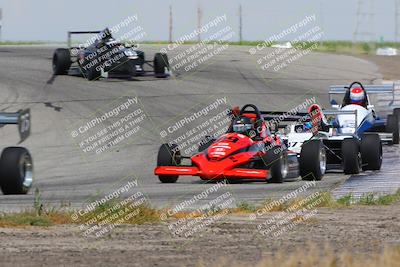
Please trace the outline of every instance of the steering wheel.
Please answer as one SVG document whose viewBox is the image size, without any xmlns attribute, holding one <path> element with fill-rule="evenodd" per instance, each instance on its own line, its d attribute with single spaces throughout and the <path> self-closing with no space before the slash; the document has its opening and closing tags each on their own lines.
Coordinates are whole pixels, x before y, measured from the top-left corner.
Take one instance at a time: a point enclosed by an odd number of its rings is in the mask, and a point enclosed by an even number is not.
<svg viewBox="0 0 400 267">
<path fill-rule="evenodd" d="M 247 104 L 243 106 L 240 111 L 239 115 L 243 115 L 245 113 L 251 113 L 256 114 L 256 117 L 257 121 L 261 119 L 261 113 L 257 107 L 258 106 L 256 106 L 252 104 Z M 250 108 L 254 110 L 249 111 L 246 109 Z"/>
</svg>

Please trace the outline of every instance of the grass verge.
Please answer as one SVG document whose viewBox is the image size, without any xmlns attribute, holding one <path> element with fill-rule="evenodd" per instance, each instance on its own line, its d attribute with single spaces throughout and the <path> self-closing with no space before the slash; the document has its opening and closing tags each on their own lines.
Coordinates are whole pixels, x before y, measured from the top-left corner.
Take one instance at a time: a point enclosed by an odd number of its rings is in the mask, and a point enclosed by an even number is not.
<svg viewBox="0 0 400 267">
<path fill-rule="evenodd" d="M 322 52 L 336 53 L 347 54 L 374 54 L 377 48 L 390 47 L 400 49 L 400 42 L 359 42 L 345 41 L 325 40 L 327 41 L 313 42 L 306 42 L 301 44 L 300 46 L 295 43 L 291 43 L 294 47 L 298 47 L 300 49 L 307 49 L 312 47 L 316 47 L 315 51 Z M 261 41 L 244 41 L 240 42 L 221 42 L 225 44 L 237 46 L 254 46 L 261 45 L 265 42 Z M 143 41 L 142 44 L 167 45 L 170 43 L 166 41 Z M 197 42 L 192 41 L 182 43 L 185 45 L 190 45 L 197 44 Z M 285 43 L 288 41 L 283 41 L 280 43 Z M 270 44 L 273 45 L 274 43 Z"/>
<path fill-rule="evenodd" d="M 301 49 L 307 49 L 314 46 L 315 47 L 314 51 L 323 52 L 346 54 L 374 54 L 377 48 L 390 47 L 400 49 L 400 42 L 357 42 L 334 40 L 325 40 L 327 41 L 313 42 L 309 42 L 301 43 L 300 47 L 296 43 L 292 43 L 292 45 Z M 41 41 L 1 41 L 0 45 L 33 45 L 48 44 L 49 42 Z M 244 41 L 221 42 L 221 44 L 226 44 L 234 46 L 255 46 L 263 44 L 263 41 Z M 143 41 L 139 44 L 163 45 L 171 44 L 167 41 L 160 40 L 158 41 Z M 199 43 L 195 41 L 188 41 L 181 44 L 186 45 L 193 45 Z M 283 41 L 280 43 L 285 43 L 288 41 Z M 131 43 L 128 39 L 127 41 Z M 56 43 L 54 42 L 50 42 L 51 43 Z"/>
<path fill-rule="evenodd" d="M 126 203 L 121 206 L 120 201 L 116 199 L 100 205 L 74 220 L 72 219 L 77 210 L 73 210 L 67 205 L 60 205 L 60 207 L 53 207 L 45 205 L 41 200 L 41 196 L 38 190 L 36 190 L 34 203 L 32 208 L 21 212 L 4 213 L 0 213 L 0 227 L 49 226 L 63 224 L 84 224 L 91 221 L 96 222 L 130 224 L 161 223 L 160 215 L 166 213 L 166 209 L 156 209 L 146 202 L 132 206 L 128 206 L 133 203 Z M 312 205 L 312 208 L 324 207 L 329 208 L 336 208 L 365 205 L 388 205 L 400 201 L 400 189 L 395 194 L 380 196 L 376 196 L 372 194 L 363 195 L 362 197 L 357 199 L 349 195 L 336 199 L 328 192 L 318 193 L 314 198 L 298 198 L 278 204 L 276 200 L 269 199 L 260 205 L 256 205 L 244 202 L 239 203 L 236 208 L 228 209 L 229 214 L 253 213 L 262 208 L 269 207 L 267 212 L 282 211 L 295 211 Z M 195 214 L 189 212 L 180 212 L 168 218 L 172 219 L 189 218 L 202 216 L 202 213 Z M 113 220 L 105 221 L 106 218 L 114 218 Z M 123 216 L 125 218 L 121 221 L 117 219 Z M 124 216 L 129 214 L 134 214 L 131 216 Z"/>
<path fill-rule="evenodd" d="M 147 203 L 133 204 L 132 202 L 128 201 L 122 205 L 120 200 L 114 199 L 97 206 L 85 214 L 74 219 L 74 214 L 78 214 L 76 210 L 72 210 L 69 205 L 61 205 L 57 207 L 47 205 L 42 202 L 41 195 L 37 188 L 35 192 L 33 207 L 22 212 L 0 213 L 0 227 L 48 226 L 63 224 L 85 224 L 91 221 L 96 222 L 102 222 L 108 218 L 115 218 L 112 220 L 105 222 L 109 224 L 114 223 L 122 216 L 124 216 L 123 224 L 133 224 L 154 223 L 160 221 L 159 211 L 157 209 L 153 208 Z M 134 214 L 131 216 L 125 216 L 129 214 Z"/>
<path fill-rule="evenodd" d="M 238 212 L 248 213 L 252 213 L 264 207 L 268 207 L 268 211 L 272 212 L 277 211 L 293 210 L 297 210 L 306 207 L 311 204 L 312 204 L 314 208 L 320 207 L 331 208 L 339 208 L 351 206 L 376 205 L 390 205 L 396 202 L 400 201 L 400 188 L 396 193 L 387 195 L 377 195 L 370 193 L 362 195 L 360 198 L 356 198 L 351 194 L 335 199 L 330 192 L 325 192 L 319 193 L 313 198 L 298 198 L 288 201 L 281 203 L 277 202 L 276 200 L 270 199 L 265 200 L 261 205 L 256 205 L 244 202 L 239 203 L 235 211 Z"/>
<path fill-rule="evenodd" d="M 47 44 L 47 42 L 39 41 L 1 41 L 0 43 L 0 47 L 2 45 L 38 45 Z"/>
</svg>

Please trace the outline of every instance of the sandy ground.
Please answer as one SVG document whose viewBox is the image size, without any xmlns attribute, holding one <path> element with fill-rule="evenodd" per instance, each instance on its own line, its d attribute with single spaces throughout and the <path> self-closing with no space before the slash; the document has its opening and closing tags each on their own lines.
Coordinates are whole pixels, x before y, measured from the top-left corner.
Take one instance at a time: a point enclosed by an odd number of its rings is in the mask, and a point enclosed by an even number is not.
<svg viewBox="0 0 400 267">
<path fill-rule="evenodd" d="M 400 65 L 400 56 L 387 56 L 367 55 L 359 55 L 358 57 L 374 63 L 378 66 L 380 71 L 382 74 L 384 79 L 389 80 L 400 80 L 400 73 L 399 69 Z"/>
<path fill-rule="evenodd" d="M 378 251 L 385 246 L 400 246 L 400 203 L 389 206 L 356 207 L 337 209 L 318 208 L 316 215 L 308 221 L 300 223 L 294 229 L 285 231 L 277 236 L 272 236 L 272 232 L 263 236 L 258 229 L 258 225 L 274 217 L 278 213 L 270 213 L 253 221 L 249 220 L 248 216 L 227 216 L 196 232 L 191 238 L 179 237 L 174 236 L 170 230 L 168 221 L 158 225 L 118 226 L 108 235 L 100 238 L 88 237 L 83 237 L 78 226 L 59 226 L 47 228 L 34 227 L 19 229 L 0 228 L 0 266 L 55 266 L 60 265 L 85 266 L 195 266 L 200 261 L 205 262 L 208 267 L 222 258 L 228 258 L 238 262 L 244 261 L 249 263 L 256 262 L 263 257 L 268 256 L 277 252 L 290 252 L 297 248 L 301 248 L 308 244 L 314 244 L 318 249 L 327 244 L 336 251 L 350 251 L 358 253 L 366 253 Z"/>
</svg>

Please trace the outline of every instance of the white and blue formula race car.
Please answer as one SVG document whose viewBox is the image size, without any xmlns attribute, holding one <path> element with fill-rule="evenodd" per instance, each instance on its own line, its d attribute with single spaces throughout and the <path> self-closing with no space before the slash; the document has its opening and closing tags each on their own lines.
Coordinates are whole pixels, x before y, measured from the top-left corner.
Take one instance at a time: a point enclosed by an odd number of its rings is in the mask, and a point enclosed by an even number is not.
<svg viewBox="0 0 400 267">
<path fill-rule="evenodd" d="M 353 122 L 357 120 L 358 114 L 358 110 L 324 110 L 317 104 L 311 106 L 307 112 L 302 112 L 288 115 L 284 112 L 271 112 L 264 114 L 264 118 L 270 125 L 275 123 L 275 130 L 280 136 L 289 151 L 297 152 L 301 160 L 305 160 L 304 164 L 317 161 L 321 164 L 320 169 L 324 171 L 331 170 L 342 170 L 346 174 L 358 174 L 361 170 L 365 171 L 372 170 L 380 170 L 382 162 L 382 142 L 378 133 L 370 133 L 364 132 L 360 135 L 357 127 L 353 127 L 351 131 L 348 124 L 343 125 L 340 123 L 347 122 L 352 118 Z M 310 143 L 316 146 L 322 145 L 321 153 L 317 155 L 318 159 L 303 156 L 307 153 L 307 148 L 311 147 Z"/>
<path fill-rule="evenodd" d="M 378 133 L 382 141 L 388 144 L 399 144 L 399 124 L 400 108 L 392 108 L 393 113 L 384 118 L 379 115 L 371 101 L 370 95 L 380 95 L 385 94 L 390 95 L 391 100 L 388 106 L 392 107 L 395 97 L 394 85 L 363 85 L 359 82 L 354 82 L 348 86 L 340 85 L 331 86 L 329 90 L 330 102 L 333 108 L 340 111 L 352 111 L 356 112 L 356 116 L 348 115 L 340 115 L 337 119 L 339 134 L 354 133 L 361 137 L 365 133 L 369 133 L 373 132 Z M 338 95 L 343 97 L 342 103 L 340 105 L 335 98 Z"/>
</svg>

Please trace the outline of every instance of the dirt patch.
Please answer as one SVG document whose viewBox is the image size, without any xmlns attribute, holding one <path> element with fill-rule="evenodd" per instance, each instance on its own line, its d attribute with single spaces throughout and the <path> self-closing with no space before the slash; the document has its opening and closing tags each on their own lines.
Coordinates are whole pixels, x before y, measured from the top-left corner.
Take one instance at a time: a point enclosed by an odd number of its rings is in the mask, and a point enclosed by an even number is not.
<svg viewBox="0 0 400 267">
<path fill-rule="evenodd" d="M 366 55 L 358 55 L 359 58 L 372 62 L 378 66 L 380 71 L 383 76 L 384 79 L 389 80 L 400 80 L 400 56 L 388 56 Z"/>
<path fill-rule="evenodd" d="M 378 252 L 385 246 L 400 246 L 400 202 L 389 206 L 356 207 L 337 209 L 319 208 L 315 216 L 310 220 L 299 224 L 296 228 L 283 233 L 277 237 L 267 236 L 262 236 L 257 228 L 258 225 L 277 213 L 271 213 L 253 221 L 249 220 L 247 215 L 239 216 L 228 216 L 196 233 L 192 239 L 173 236 L 168 228 L 168 223 L 131 226 L 120 226 L 114 229 L 111 234 L 100 238 L 83 238 L 77 226 L 32 227 L 21 229 L 0 228 L 0 261 L 2 266 L 53 266 L 67 264 L 73 266 L 149 266 L 196 266 L 201 259 L 208 267 L 222 258 L 229 258 L 237 262 L 255 263 L 266 256 L 270 256 L 283 251 L 289 253 L 308 244 L 312 244 L 321 249 L 326 243 L 336 252 L 347 251 L 357 253 L 365 253 Z"/>
</svg>

